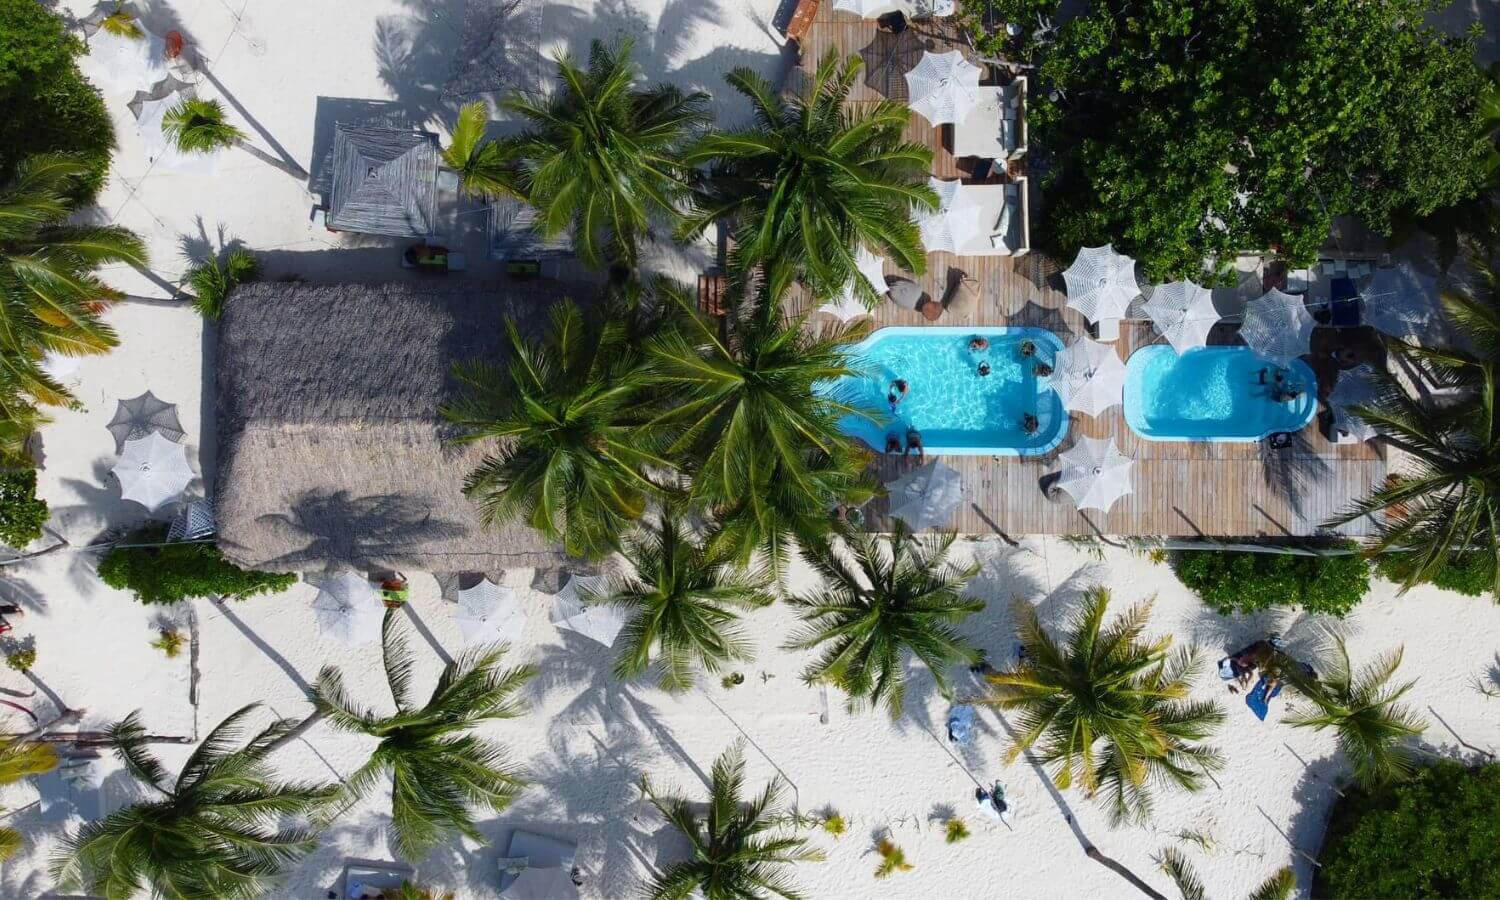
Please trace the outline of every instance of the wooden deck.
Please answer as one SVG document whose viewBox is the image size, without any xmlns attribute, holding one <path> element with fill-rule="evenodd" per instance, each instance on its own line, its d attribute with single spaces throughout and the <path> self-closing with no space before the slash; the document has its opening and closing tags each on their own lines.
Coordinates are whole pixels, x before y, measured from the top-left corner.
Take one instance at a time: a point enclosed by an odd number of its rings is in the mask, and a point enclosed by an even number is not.
<svg viewBox="0 0 1500 900">
<path fill-rule="evenodd" d="M 1292 449 L 1270 450 L 1262 443 L 1157 442 L 1141 439 L 1126 425 L 1119 405 L 1097 418 L 1072 414 L 1067 437 L 1058 449 L 1042 457 L 944 456 L 941 461 L 962 473 L 967 497 L 948 525 L 965 534 L 1097 534 L 1141 536 L 1289 537 L 1322 533 L 1321 524 L 1384 479 L 1387 467 L 1381 451 L 1372 444 L 1336 445 L 1324 438 L 1319 417 L 1300 433 Z M 873 314 L 875 328 L 893 325 L 1027 325 L 1048 328 L 1066 339 L 1086 331 L 1086 321 L 1066 306 L 1058 266 L 1044 255 L 967 257 L 934 252 L 921 275 L 901 272 L 887 262 L 886 274 L 913 277 L 933 299 L 941 300 L 957 271 L 976 277 L 983 293 L 974 311 L 928 323 L 919 314 L 885 302 Z M 812 67 L 829 47 L 866 57 L 866 74 L 851 96 L 853 103 L 905 98 L 904 72 L 914 66 L 924 50 L 967 48 L 961 37 L 941 22 L 915 22 L 904 36 L 879 35 L 874 24 L 824 3 L 800 42 L 803 66 Z M 1133 493 L 1119 501 L 1107 514 L 1077 510 L 1066 493 L 1052 499 L 1042 490 L 1043 477 L 1058 471 L 1057 456 L 1079 436 L 1112 437 L 1122 452 L 1136 461 Z M 963 163 L 948 154 L 949 138 L 915 115 L 907 133 L 935 149 L 934 173 L 942 177 L 963 176 Z M 1148 322 L 1123 322 L 1115 345 L 1124 359 L 1141 346 L 1160 341 Z M 882 481 L 889 482 L 918 463 L 881 456 L 875 464 Z M 1330 391 L 1338 368 L 1330 363 L 1316 364 L 1322 397 Z M 869 507 L 873 527 L 883 527 L 887 503 L 881 499 Z M 1369 534 L 1375 522 L 1361 519 L 1339 529 L 1346 534 Z M 1220 326 L 1212 341 L 1236 342 L 1233 326 Z M 1330 331 L 1320 329 L 1314 340 L 1323 358 Z M 831 322 L 827 314 L 813 313 L 810 328 Z M 793 301 L 807 309 L 806 297 Z"/>
</svg>

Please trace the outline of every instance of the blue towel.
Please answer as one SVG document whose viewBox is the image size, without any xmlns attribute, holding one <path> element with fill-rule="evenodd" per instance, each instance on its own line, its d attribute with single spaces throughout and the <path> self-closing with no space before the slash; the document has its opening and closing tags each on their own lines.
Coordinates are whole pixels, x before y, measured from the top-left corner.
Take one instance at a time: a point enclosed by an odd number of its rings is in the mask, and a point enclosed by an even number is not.
<svg viewBox="0 0 1500 900">
<path fill-rule="evenodd" d="M 1267 680 L 1263 674 L 1252 689 L 1246 696 L 1245 700 L 1246 704 L 1261 721 L 1265 720 L 1269 710 L 1269 702 L 1281 692 L 1282 686 L 1279 682 L 1274 689 L 1267 695 Z"/>
<path fill-rule="evenodd" d="M 949 740 L 961 746 L 967 745 L 972 737 L 975 715 L 975 709 L 970 705 L 965 704 L 955 706 L 951 709 L 947 723 Z"/>
</svg>

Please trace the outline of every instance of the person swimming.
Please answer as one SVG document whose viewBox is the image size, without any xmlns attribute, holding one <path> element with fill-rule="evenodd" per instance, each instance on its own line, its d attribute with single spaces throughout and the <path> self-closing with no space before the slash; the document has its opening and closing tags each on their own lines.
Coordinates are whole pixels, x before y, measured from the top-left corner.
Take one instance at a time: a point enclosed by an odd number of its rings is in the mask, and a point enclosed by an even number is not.
<svg viewBox="0 0 1500 900">
<path fill-rule="evenodd" d="M 987 338 L 975 335 L 968 343 L 968 349 L 972 352 L 980 352 L 989 349 L 990 344 Z"/>
<path fill-rule="evenodd" d="M 888 434 L 885 445 L 885 452 L 888 454 L 896 454 L 903 453 L 903 449 L 899 435 L 895 434 Z"/>
<path fill-rule="evenodd" d="M 1036 352 L 1036 346 L 1034 342 L 1030 340 L 1024 340 L 1020 342 L 1019 349 L 1020 356 L 1023 358 L 1029 358 L 1034 356 Z"/>
<path fill-rule="evenodd" d="M 908 393 L 909 389 L 908 383 L 903 379 L 897 379 L 892 382 L 888 391 L 887 399 L 890 406 L 894 409 Z"/>
<path fill-rule="evenodd" d="M 979 363 L 977 370 L 977 374 L 981 377 L 986 377 L 991 374 L 991 368 L 990 363 L 986 360 L 984 360 Z"/>
<path fill-rule="evenodd" d="M 925 463 L 925 449 L 923 445 L 920 433 L 914 428 L 909 428 L 906 434 L 906 449 L 903 453 L 903 456 L 907 456 L 914 450 L 919 454 L 919 463 Z"/>
<path fill-rule="evenodd" d="M 1040 424 L 1038 417 L 1032 413 L 1028 412 L 1023 415 L 1021 426 L 1024 434 L 1032 435 L 1038 432 Z"/>
</svg>

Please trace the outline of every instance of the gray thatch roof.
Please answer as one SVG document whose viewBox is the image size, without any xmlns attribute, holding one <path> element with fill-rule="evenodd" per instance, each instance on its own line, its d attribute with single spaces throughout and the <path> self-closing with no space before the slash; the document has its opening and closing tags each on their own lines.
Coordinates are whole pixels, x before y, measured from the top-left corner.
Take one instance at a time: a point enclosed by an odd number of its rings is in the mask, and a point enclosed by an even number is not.
<svg viewBox="0 0 1500 900">
<path fill-rule="evenodd" d="M 462 494 L 463 480 L 492 446 L 444 444 L 448 433 L 437 411 L 456 388 L 449 374 L 456 360 L 500 357 L 506 314 L 539 329 L 561 291 L 554 281 L 496 290 L 434 290 L 422 285 L 320 285 L 263 282 L 238 288 L 229 298 L 219 327 L 217 366 L 219 456 L 217 494 L 220 548 L 237 564 L 278 571 L 310 571 L 338 565 L 367 570 L 388 567 L 435 572 L 484 571 L 553 564 L 565 557 L 524 524 L 500 530 L 482 528 L 472 502 Z"/>
<path fill-rule="evenodd" d="M 357 125 L 336 124 L 332 154 L 332 189 L 327 223 L 332 228 L 360 233 L 423 237 L 433 234 L 439 152 L 436 134 L 391 128 L 371 124 Z"/>
<path fill-rule="evenodd" d="M 534 207 L 512 196 L 494 200 L 489 207 L 489 258 L 496 260 L 538 260 L 574 257 L 574 244 L 571 231 L 567 231 L 553 238 L 544 238 L 537 228 L 540 212 Z"/>
</svg>

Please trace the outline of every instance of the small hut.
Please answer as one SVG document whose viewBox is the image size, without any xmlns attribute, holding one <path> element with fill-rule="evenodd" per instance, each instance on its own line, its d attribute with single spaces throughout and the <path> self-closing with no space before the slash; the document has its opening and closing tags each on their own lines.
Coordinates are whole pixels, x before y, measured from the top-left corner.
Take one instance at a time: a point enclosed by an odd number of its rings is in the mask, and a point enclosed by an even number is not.
<svg viewBox="0 0 1500 900">
<path fill-rule="evenodd" d="M 406 237 L 427 237 L 434 233 L 439 155 L 438 139 L 435 134 L 370 124 L 356 125 L 336 124 L 332 152 L 332 187 L 326 224 L 335 230 Z"/>
<path fill-rule="evenodd" d="M 217 512 L 220 549 L 237 564 L 274 571 L 314 571 L 335 567 L 457 573 L 555 565 L 565 558 L 560 550 L 523 523 L 496 529 L 482 525 L 475 505 L 462 491 L 465 479 L 495 447 L 491 443 L 456 444 L 438 409 L 454 397 L 453 363 L 478 358 L 502 366 L 506 357 L 503 317 L 512 316 L 526 328 L 544 328 L 547 307 L 562 295 L 556 282 L 538 281 L 497 291 L 435 290 L 419 284 L 361 285 L 249 284 L 230 296 L 218 332 L 218 443 Z"/>
</svg>

